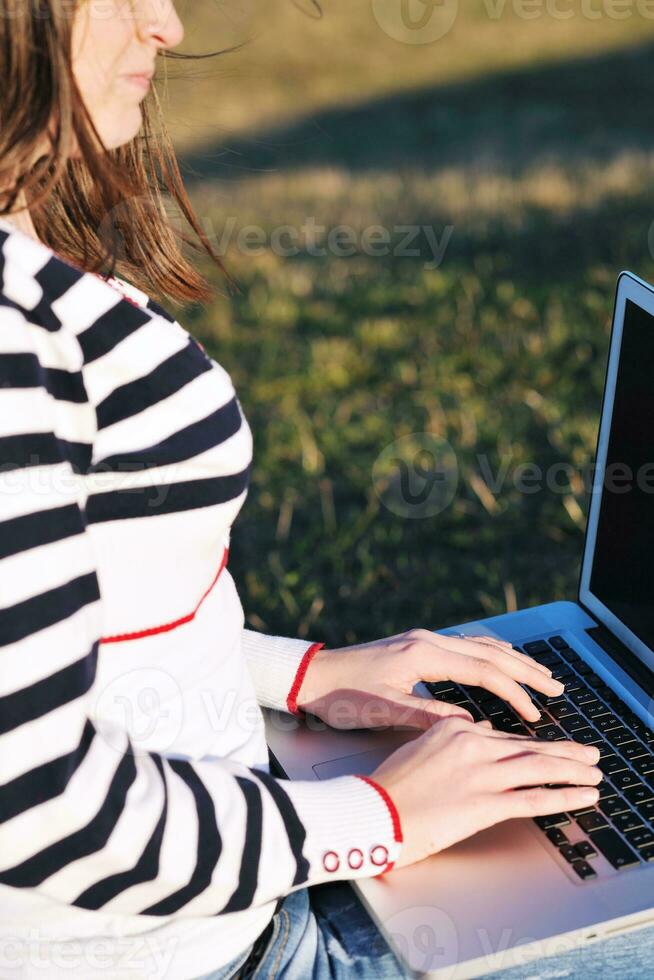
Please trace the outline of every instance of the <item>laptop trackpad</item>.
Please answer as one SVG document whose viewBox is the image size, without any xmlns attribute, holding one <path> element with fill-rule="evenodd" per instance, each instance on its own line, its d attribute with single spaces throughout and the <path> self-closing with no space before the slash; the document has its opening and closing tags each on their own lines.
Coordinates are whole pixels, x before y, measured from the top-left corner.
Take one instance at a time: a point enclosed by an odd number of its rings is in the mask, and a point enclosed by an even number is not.
<svg viewBox="0 0 654 980">
<path fill-rule="evenodd" d="M 313 765 L 313 769 L 318 779 L 323 780 L 345 775 L 361 774 L 370 775 L 389 755 L 393 751 L 393 747 L 385 746 L 380 747 L 326 762 Z"/>
</svg>

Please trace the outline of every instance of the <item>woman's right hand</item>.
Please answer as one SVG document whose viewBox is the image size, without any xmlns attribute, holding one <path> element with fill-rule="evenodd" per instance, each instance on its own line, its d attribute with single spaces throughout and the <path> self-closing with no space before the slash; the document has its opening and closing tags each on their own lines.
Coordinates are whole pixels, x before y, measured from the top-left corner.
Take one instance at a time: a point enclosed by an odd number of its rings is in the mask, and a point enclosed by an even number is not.
<svg viewBox="0 0 654 980">
<path fill-rule="evenodd" d="M 396 867 L 402 867 L 414 863 L 486 828 L 510 818 L 539 816 L 577 809 L 596 803 L 599 793 L 595 787 L 604 776 L 595 764 L 600 757 L 597 748 L 563 740 L 551 742 L 528 736 L 513 735 L 494 730 L 488 722 L 474 723 L 464 719 L 453 718 L 440 721 L 422 735 L 400 747 L 372 774 L 372 778 L 388 792 L 398 811 L 402 826 L 404 842 Z M 545 784 L 570 784 L 560 788 L 543 788 Z"/>
</svg>

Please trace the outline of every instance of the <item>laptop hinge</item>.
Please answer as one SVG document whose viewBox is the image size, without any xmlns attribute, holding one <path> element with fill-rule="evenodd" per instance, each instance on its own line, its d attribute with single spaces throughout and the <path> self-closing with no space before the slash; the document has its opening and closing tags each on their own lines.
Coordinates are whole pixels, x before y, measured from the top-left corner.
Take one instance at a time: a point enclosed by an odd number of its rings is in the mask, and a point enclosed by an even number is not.
<svg viewBox="0 0 654 980">
<path fill-rule="evenodd" d="M 654 697 L 654 675 L 617 637 L 602 625 L 586 629 L 586 633 L 615 660 L 618 665 L 636 682 L 649 697 Z"/>
</svg>

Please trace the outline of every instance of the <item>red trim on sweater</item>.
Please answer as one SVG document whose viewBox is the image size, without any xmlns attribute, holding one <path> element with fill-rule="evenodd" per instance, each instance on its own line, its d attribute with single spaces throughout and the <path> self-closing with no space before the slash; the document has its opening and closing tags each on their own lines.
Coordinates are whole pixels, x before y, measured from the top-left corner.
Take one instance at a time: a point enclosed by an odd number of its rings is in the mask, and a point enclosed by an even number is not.
<svg viewBox="0 0 654 980">
<path fill-rule="evenodd" d="M 386 805 L 391 817 L 395 843 L 403 843 L 404 839 L 402 829 L 399 813 L 391 797 L 385 789 L 374 780 L 367 776 L 359 774 L 354 774 L 360 779 L 365 782 L 378 792 Z M 377 877 L 387 873 L 394 867 L 394 862 L 389 862 Z"/>
<path fill-rule="evenodd" d="M 193 620 L 198 610 L 203 602 L 218 580 L 227 563 L 229 549 L 225 548 L 221 562 L 217 572 L 213 580 L 192 611 L 184 616 L 174 621 L 134 632 L 104 637 L 100 639 L 100 643 L 112 643 L 123 642 L 138 639 L 172 630 Z"/>
<path fill-rule="evenodd" d="M 298 707 L 297 702 L 297 697 L 311 661 L 317 652 L 325 646 L 323 642 L 312 644 L 305 652 L 296 673 L 287 698 L 287 708 L 288 712 L 300 717 L 303 713 Z"/>
</svg>

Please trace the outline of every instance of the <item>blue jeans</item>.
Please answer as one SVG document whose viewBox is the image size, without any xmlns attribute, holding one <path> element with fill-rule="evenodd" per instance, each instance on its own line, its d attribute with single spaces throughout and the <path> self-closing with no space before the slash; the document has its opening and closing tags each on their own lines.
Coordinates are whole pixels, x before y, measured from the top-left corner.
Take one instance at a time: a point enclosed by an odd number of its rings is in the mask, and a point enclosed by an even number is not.
<svg viewBox="0 0 654 980">
<path fill-rule="evenodd" d="M 331 883 L 297 891 L 286 897 L 274 920 L 273 932 L 255 973 L 256 980 L 362 980 L 404 980 L 406 974 L 351 888 L 347 883 Z M 197 980 L 224 980 L 236 976 L 248 954 L 248 950 L 230 964 Z"/>
<path fill-rule="evenodd" d="M 335 883 L 297 891 L 288 896 L 275 917 L 273 932 L 255 973 L 256 980 L 406 980 L 407 975 L 352 890 L 348 883 Z M 573 950 L 562 955 L 538 959 L 529 964 L 486 975 L 483 980 L 586 980 L 590 975 L 618 980 L 635 980 L 652 975 L 654 959 L 654 925 Z M 226 966 L 197 980 L 228 980 L 236 975 L 248 955 L 248 951 Z"/>
</svg>

